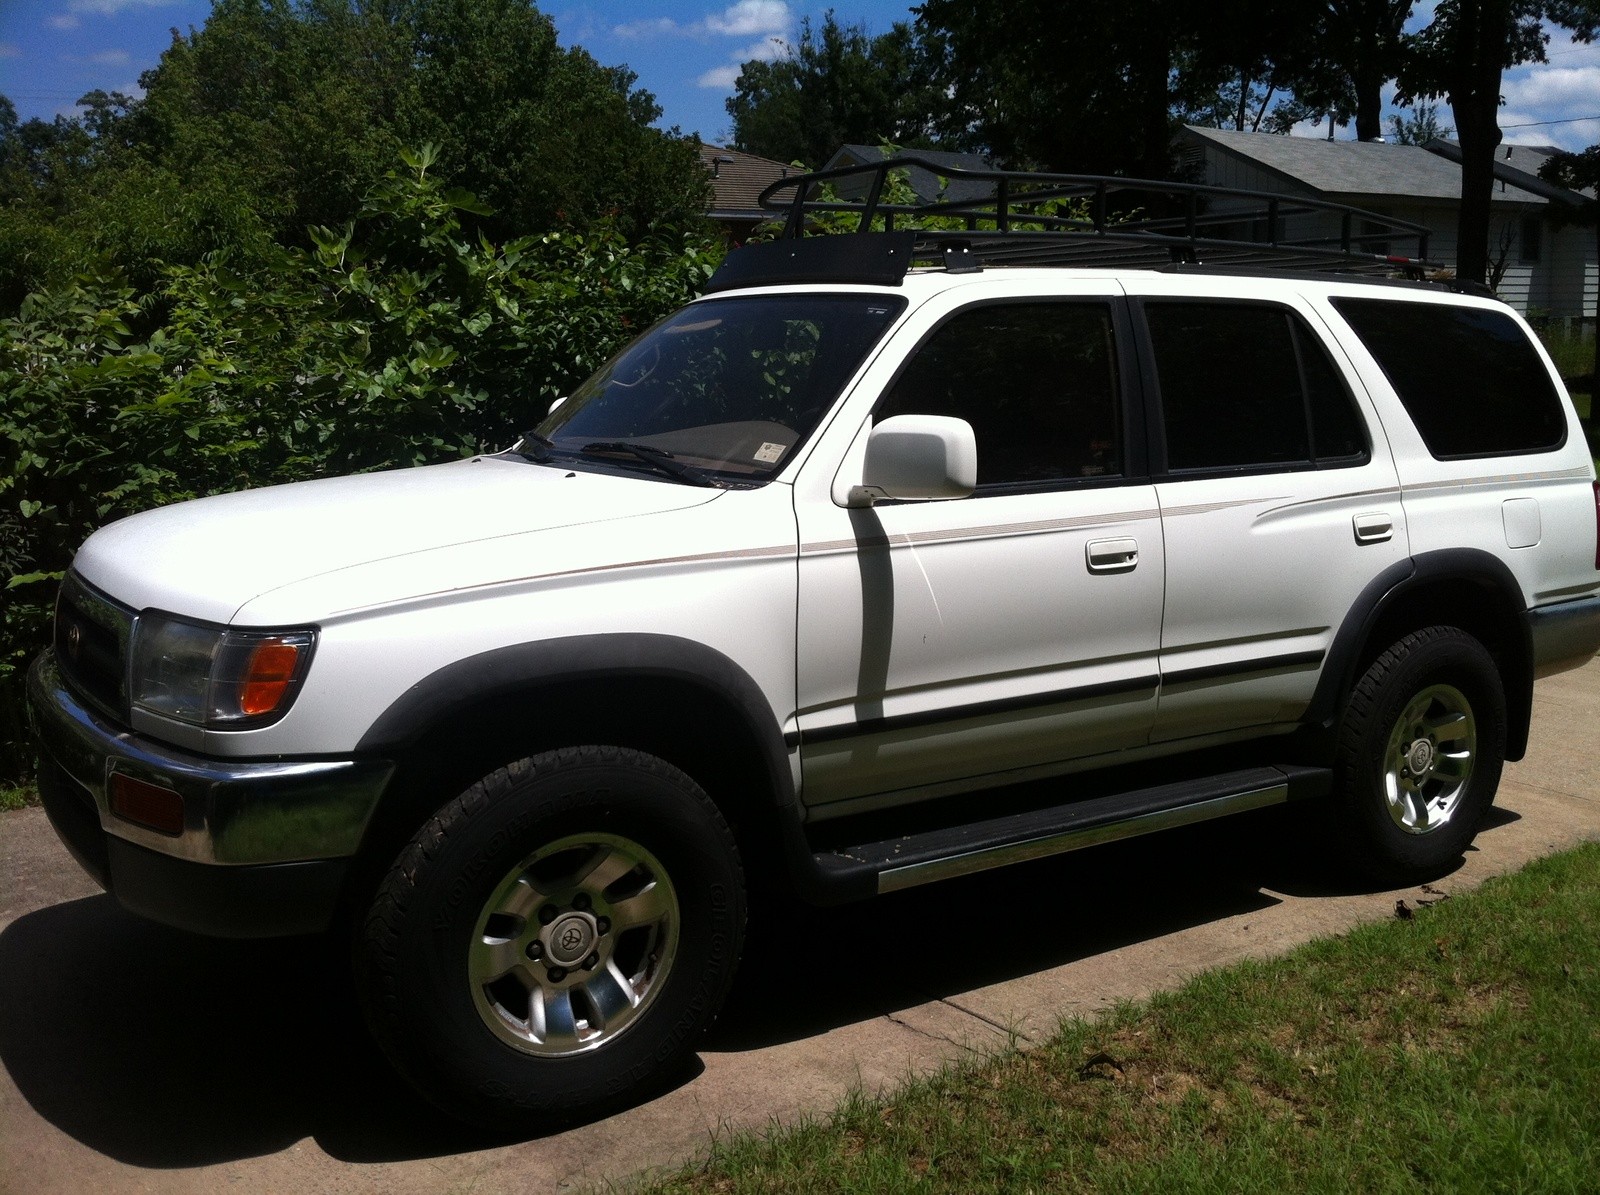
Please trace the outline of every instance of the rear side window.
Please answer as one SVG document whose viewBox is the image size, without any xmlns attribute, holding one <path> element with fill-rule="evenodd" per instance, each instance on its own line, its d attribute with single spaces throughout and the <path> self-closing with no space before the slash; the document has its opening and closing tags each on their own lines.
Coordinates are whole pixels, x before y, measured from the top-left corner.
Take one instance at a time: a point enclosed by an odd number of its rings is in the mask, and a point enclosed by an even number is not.
<svg viewBox="0 0 1600 1195">
<path fill-rule="evenodd" d="M 1335 298 L 1334 305 L 1380 365 L 1407 410 L 1431 454 L 1437 459 L 1485 457 L 1549 451 L 1564 445 L 1568 428 L 1560 398 L 1544 365 L 1519 325 L 1505 312 L 1452 305 L 1373 299 Z"/>
<path fill-rule="evenodd" d="M 1367 459 L 1367 442 L 1350 393 L 1322 345 L 1293 312 L 1275 305 L 1243 302 L 1147 301 L 1143 306 L 1160 390 L 1168 470 L 1175 473 L 1262 470 L 1361 463 Z"/>
</svg>

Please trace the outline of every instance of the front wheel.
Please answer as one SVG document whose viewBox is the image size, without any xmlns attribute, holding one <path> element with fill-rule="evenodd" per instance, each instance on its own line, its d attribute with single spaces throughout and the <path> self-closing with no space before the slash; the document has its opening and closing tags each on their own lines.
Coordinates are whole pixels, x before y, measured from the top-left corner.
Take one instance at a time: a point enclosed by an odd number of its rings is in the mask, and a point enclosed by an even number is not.
<svg viewBox="0 0 1600 1195">
<path fill-rule="evenodd" d="M 731 831 L 713 803 L 687 776 L 657 758 L 621 748 L 587 747 L 548 752 L 495 771 L 444 807 L 404 849 L 377 892 L 357 957 L 369 1022 L 397 1069 L 438 1106 L 470 1122 L 514 1129 L 595 1115 L 646 1092 L 680 1068 L 722 1003 L 737 963 L 744 923 L 743 877 Z"/>
<path fill-rule="evenodd" d="M 1369 876 L 1386 883 L 1409 883 L 1441 875 L 1471 842 L 1497 788 L 1505 752 L 1506 715 L 1503 685 L 1492 657 L 1476 639 L 1456 627 L 1430 627 L 1405 636 L 1376 659 L 1351 692 L 1341 731 L 1334 809 L 1337 837 L 1351 861 Z"/>
</svg>

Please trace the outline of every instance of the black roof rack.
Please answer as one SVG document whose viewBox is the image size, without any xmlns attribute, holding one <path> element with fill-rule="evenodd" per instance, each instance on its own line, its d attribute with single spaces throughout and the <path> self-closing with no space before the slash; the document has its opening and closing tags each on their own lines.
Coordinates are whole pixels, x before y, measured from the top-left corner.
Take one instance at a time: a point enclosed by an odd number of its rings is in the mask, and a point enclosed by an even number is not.
<svg viewBox="0 0 1600 1195">
<path fill-rule="evenodd" d="M 1435 266 L 1427 260 L 1429 229 L 1390 216 L 1313 198 L 1185 183 L 1103 176 L 964 169 L 939 165 L 911 155 L 780 179 L 760 193 L 760 206 L 785 217 L 777 239 L 736 249 L 709 282 L 708 291 L 788 282 L 851 282 L 894 285 L 918 265 L 961 271 L 1001 265 L 1170 268 L 1174 265 L 1340 273 L 1418 279 Z M 893 171 L 919 167 L 946 181 L 939 197 L 890 202 Z M 847 223 L 855 215 L 855 227 L 842 236 L 816 236 L 819 225 Z"/>
</svg>

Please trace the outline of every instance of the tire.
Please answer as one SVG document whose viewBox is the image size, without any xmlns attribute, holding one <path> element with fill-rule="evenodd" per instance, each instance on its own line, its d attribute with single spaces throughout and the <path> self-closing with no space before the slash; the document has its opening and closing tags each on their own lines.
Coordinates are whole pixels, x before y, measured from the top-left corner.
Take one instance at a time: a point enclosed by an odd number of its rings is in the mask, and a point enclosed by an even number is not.
<svg viewBox="0 0 1600 1195">
<path fill-rule="evenodd" d="M 1335 837 L 1347 859 L 1369 878 L 1394 887 L 1437 877 L 1450 869 L 1469 845 L 1494 797 L 1504 760 L 1507 716 L 1503 687 L 1496 664 L 1479 641 L 1455 627 L 1430 627 L 1408 635 L 1382 653 L 1356 684 L 1350 696 L 1340 733 L 1333 808 Z"/>
<path fill-rule="evenodd" d="M 477 1126 L 521 1130 L 596 1116 L 645 1095 L 679 1071 L 724 1001 L 739 956 L 745 920 L 744 880 L 733 836 L 715 805 L 689 777 L 655 757 L 619 748 L 591 746 L 548 752 L 495 771 L 445 806 L 407 845 L 378 889 L 358 944 L 357 973 L 368 1022 L 396 1069 L 439 1108 Z"/>
</svg>

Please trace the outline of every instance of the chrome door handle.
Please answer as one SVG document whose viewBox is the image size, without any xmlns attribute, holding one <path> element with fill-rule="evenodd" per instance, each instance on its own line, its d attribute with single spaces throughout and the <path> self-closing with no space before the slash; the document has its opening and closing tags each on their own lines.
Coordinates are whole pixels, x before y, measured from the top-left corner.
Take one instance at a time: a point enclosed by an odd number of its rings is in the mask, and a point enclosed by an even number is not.
<svg viewBox="0 0 1600 1195">
<path fill-rule="evenodd" d="M 1090 541 L 1086 546 L 1087 569 L 1092 573 L 1113 573 L 1131 571 L 1136 567 L 1138 559 L 1138 549 L 1136 540 L 1132 538 L 1118 538 L 1114 539 Z"/>
<path fill-rule="evenodd" d="M 1375 543 L 1389 540 L 1393 533 L 1393 521 L 1390 515 L 1381 512 L 1355 515 L 1353 519 L 1355 538 L 1358 543 Z"/>
</svg>

